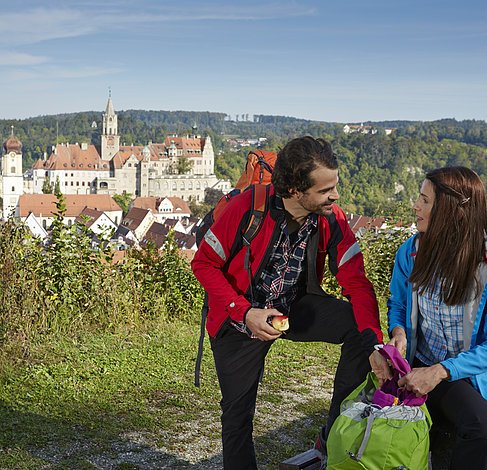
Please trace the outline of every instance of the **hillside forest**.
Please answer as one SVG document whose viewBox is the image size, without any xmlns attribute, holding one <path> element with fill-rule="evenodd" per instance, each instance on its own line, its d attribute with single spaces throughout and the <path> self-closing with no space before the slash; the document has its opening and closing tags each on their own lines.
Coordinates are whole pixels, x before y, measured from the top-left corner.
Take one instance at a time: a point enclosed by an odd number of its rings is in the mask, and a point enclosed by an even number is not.
<svg viewBox="0 0 487 470">
<path fill-rule="evenodd" d="M 431 122 L 403 121 L 365 122 L 377 130 L 377 134 L 343 133 L 343 124 L 304 120 L 290 117 L 261 115 L 253 117 L 252 121 L 230 121 L 224 113 L 201 112 L 128 110 L 118 112 L 119 130 L 122 144 L 144 145 L 150 142 L 160 142 L 169 134 L 185 135 L 195 131 L 199 134 L 211 136 L 216 155 L 215 170 L 217 176 L 235 182 L 243 169 L 248 148 L 235 149 L 230 146 L 229 141 L 236 138 L 266 138 L 264 149 L 278 150 L 290 139 L 304 135 L 322 137 L 331 141 L 340 161 L 340 205 L 349 212 L 363 215 L 407 219 L 411 216 L 410 207 L 426 171 L 441 166 L 463 165 L 474 169 L 485 182 L 487 178 L 487 125 L 486 121 L 445 119 Z M 65 142 L 86 142 L 99 144 L 100 139 L 102 112 L 81 112 L 77 113 L 37 117 L 20 120 L 0 120 L 0 129 L 3 141 L 7 138 L 13 125 L 15 134 L 23 143 L 24 170 L 30 169 L 34 161 L 50 153 L 53 145 Z M 395 129 L 390 135 L 386 135 L 385 128 Z"/>
</svg>

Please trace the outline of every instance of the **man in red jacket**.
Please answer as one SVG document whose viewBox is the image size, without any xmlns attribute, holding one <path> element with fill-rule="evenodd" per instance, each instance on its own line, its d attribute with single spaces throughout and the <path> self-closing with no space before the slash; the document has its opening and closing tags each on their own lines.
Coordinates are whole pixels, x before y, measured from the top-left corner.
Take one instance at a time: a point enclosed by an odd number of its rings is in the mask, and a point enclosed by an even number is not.
<svg viewBox="0 0 487 470">
<path fill-rule="evenodd" d="M 334 381 L 334 390 L 327 424 L 320 434 L 322 447 L 332 423 L 338 415 L 341 401 L 363 381 L 371 365 L 381 381 L 390 377 L 389 368 L 374 346 L 382 341 L 377 303 L 374 291 L 364 272 L 363 257 L 343 211 L 337 205 L 338 162 L 328 141 L 306 137 L 293 139 L 279 152 L 272 178 L 269 207 L 258 233 L 251 242 L 249 262 L 244 259 L 249 255 L 241 239 L 252 209 L 251 192 L 247 191 L 231 199 L 221 216 L 207 232 L 192 262 L 193 272 L 208 294 L 209 306 L 207 326 L 222 394 L 222 431 L 224 466 L 228 470 L 248 470 L 257 468 L 252 436 L 253 420 L 259 378 L 264 366 L 265 357 L 273 342 L 280 337 L 294 341 L 320 341 L 343 345 Z M 323 291 L 321 285 L 326 255 L 331 271 L 336 277 L 348 302 L 334 298 Z M 268 319 L 284 315 L 289 317 L 289 330 L 284 334 L 272 327 Z"/>
</svg>

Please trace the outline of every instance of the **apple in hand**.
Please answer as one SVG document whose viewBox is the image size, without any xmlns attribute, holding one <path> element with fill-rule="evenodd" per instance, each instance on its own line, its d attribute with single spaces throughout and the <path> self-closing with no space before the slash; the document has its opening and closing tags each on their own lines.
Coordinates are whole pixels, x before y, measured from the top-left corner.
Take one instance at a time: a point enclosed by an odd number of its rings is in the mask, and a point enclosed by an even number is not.
<svg viewBox="0 0 487 470">
<path fill-rule="evenodd" d="M 277 330 L 283 332 L 289 329 L 289 324 L 288 317 L 283 315 L 284 316 L 272 316 L 271 323 L 272 326 Z"/>
</svg>

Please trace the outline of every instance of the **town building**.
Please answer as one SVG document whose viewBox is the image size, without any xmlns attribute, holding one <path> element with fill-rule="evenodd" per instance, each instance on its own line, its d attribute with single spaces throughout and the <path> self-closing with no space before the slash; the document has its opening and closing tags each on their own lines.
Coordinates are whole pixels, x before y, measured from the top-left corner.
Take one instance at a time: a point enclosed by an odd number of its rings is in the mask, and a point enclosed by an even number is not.
<svg viewBox="0 0 487 470">
<path fill-rule="evenodd" d="M 1 211 L 0 218 L 5 219 L 11 216 L 18 217 L 18 205 L 19 197 L 24 193 L 23 186 L 22 157 L 22 144 L 14 134 L 12 125 L 11 136 L 3 143 L 2 152 L 0 159 L 0 209 Z"/>
<path fill-rule="evenodd" d="M 74 224 L 77 218 L 88 208 L 101 212 L 116 226 L 121 222 L 123 214 L 122 210 L 112 197 L 108 195 L 65 195 L 65 210 L 63 222 L 68 225 Z M 58 200 L 55 194 L 24 194 L 19 197 L 18 206 L 18 215 L 21 220 L 25 221 L 28 217 L 33 215 L 42 228 L 46 230 L 51 226 L 58 211 L 56 204 Z"/>
<path fill-rule="evenodd" d="M 149 209 L 155 217 L 157 222 L 162 222 L 168 219 L 175 219 L 180 220 L 184 218 L 189 218 L 191 215 L 191 211 L 186 201 L 178 197 L 165 197 L 161 198 L 151 197 L 137 197 L 132 203 L 132 207 L 136 207 L 144 209 Z"/>
<path fill-rule="evenodd" d="M 362 124 L 358 125 L 346 124 L 343 128 L 343 132 L 346 134 L 356 133 L 367 134 L 375 134 L 377 133 L 377 129 L 371 126 Z"/>
<path fill-rule="evenodd" d="M 178 197 L 187 201 L 192 198 L 197 201 L 204 201 L 206 188 L 218 189 L 225 193 L 231 190 L 231 182 L 219 179 L 214 173 L 214 152 L 211 138 L 198 135 L 193 127 L 193 134 L 182 137 L 175 135 L 167 136 L 162 144 L 149 142 L 145 145 L 121 145 L 118 124 L 118 117 L 114 110 L 112 99 L 109 95 L 105 112 L 102 117 L 102 132 L 100 138 L 100 147 L 87 143 L 60 143 L 53 147 L 52 153 L 34 164 L 33 171 L 33 181 L 34 193 L 41 193 L 46 178 L 52 186 L 58 181 L 63 194 L 130 194 L 136 197 Z"/>
</svg>

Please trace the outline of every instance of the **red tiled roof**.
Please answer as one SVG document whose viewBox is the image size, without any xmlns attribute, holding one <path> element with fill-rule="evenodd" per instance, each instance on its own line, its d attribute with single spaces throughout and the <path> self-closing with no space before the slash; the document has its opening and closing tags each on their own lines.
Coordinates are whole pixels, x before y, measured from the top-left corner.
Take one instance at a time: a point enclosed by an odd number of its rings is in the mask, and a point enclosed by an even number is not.
<svg viewBox="0 0 487 470">
<path fill-rule="evenodd" d="M 172 204 L 174 209 L 172 210 L 175 212 L 179 212 L 191 214 L 191 211 L 188 205 L 182 198 L 176 197 L 167 197 L 167 198 Z"/>
<path fill-rule="evenodd" d="M 37 160 L 34 165 L 34 169 L 58 170 L 105 171 L 109 171 L 109 162 L 102 160 L 98 151 L 94 145 L 90 144 L 83 150 L 79 144 L 58 144 L 55 151 L 51 154 L 47 160 Z"/>
<path fill-rule="evenodd" d="M 136 229 L 140 225 L 147 215 L 149 211 L 148 210 L 134 207 L 132 207 L 127 214 L 123 220 L 122 225 L 132 231 Z"/>
<path fill-rule="evenodd" d="M 103 212 L 110 211 L 123 211 L 120 207 L 110 195 L 89 194 L 91 195 L 64 195 L 66 207 L 65 217 L 77 217 L 87 207 L 95 209 Z M 27 217 L 31 211 L 36 217 L 41 215 L 48 216 L 57 213 L 56 203 L 58 198 L 52 194 L 25 194 L 20 196 L 19 201 L 19 205 L 20 217 Z"/>
<path fill-rule="evenodd" d="M 86 206 L 77 218 L 76 217 L 76 222 L 78 222 L 84 224 L 87 228 L 91 227 L 95 221 L 99 219 L 103 214 L 103 212 L 98 210 L 87 207 Z"/>
</svg>

